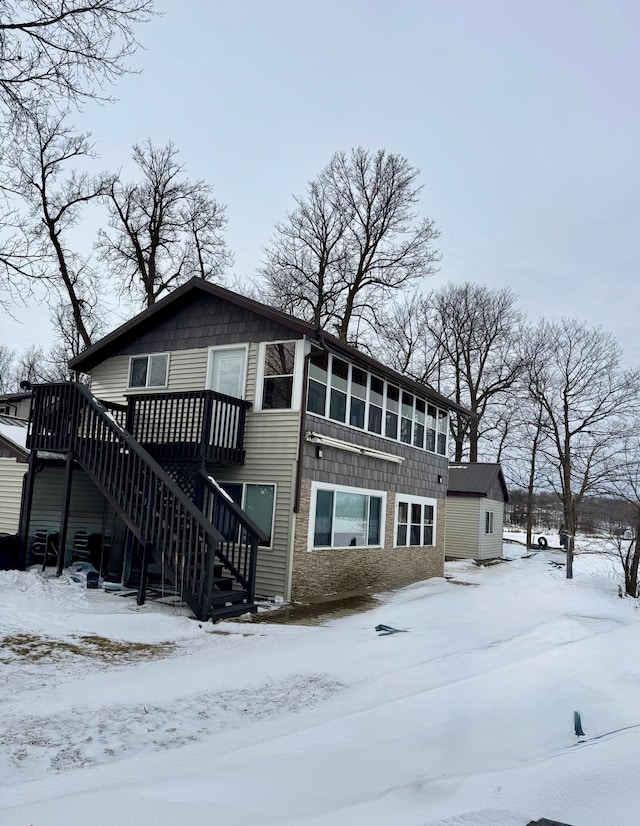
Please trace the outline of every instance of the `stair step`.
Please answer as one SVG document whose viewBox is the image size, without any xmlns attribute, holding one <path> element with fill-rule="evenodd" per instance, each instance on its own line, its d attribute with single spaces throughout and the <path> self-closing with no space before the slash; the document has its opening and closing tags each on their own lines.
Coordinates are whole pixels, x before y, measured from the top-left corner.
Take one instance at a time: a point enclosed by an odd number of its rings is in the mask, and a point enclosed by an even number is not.
<svg viewBox="0 0 640 826">
<path fill-rule="evenodd" d="M 248 593 L 244 590 L 232 591 L 221 591 L 215 592 L 211 595 L 210 600 L 212 606 L 222 606 L 228 603 L 235 604 L 244 601 L 248 599 Z"/>
<path fill-rule="evenodd" d="M 244 603 L 244 604 L 228 606 L 212 609 L 209 612 L 209 616 L 214 623 L 222 619 L 235 617 L 247 613 L 255 613 L 257 610 L 257 605 L 253 603 Z"/>
<path fill-rule="evenodd" d="M 212 586 L 217 589 L 221 591 L 226 590 L 231 590 L 235 581 L 234 577 L 226 576 L 214 576 L 211 581 Z"/>
</svg>

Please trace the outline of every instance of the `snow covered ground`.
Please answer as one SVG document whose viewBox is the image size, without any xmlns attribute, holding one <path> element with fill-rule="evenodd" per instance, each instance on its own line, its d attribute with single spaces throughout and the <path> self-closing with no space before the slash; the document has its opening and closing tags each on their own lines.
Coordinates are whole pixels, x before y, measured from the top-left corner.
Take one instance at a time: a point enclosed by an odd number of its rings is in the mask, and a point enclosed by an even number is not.
<svg viewBox="0 0 640 826">
<path fill-rule="evenodd" d="M 574 581 L 565 580 L 561 554 L 550 552 L 519 559 L 524 549 L 506 543 L 504 555 L 519 558 L 488 568 L 465 562 L 447 564 L 447 579 L 435 579 L 380 597 L 377 608 L 314 627 L 241 622 L 203 625 L 158 605 L 135 606 L 127 598 L 84 589 L 64 578 L 46 580 L 36 573 L 0 572 L 0 822 L 5 826 L 87 826 L 203 823 L 279 825 L 520 826 L 544 816 L 579 826 L 637 826 L 640 741 L 640 612 L 635 600 L 618 598 L 618 578 L 610 560 L 594 553 L 577 555 Z M 585 737 L 574 736 L 573 711 L 580 711 Z M 404 631 L 379 637 L 378 623 Z"/>
</svg>

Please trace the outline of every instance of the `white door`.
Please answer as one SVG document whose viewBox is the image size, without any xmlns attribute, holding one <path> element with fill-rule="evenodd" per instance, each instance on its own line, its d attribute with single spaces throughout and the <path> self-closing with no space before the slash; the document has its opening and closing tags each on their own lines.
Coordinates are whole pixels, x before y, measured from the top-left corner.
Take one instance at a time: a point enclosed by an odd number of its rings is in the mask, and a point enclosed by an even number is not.
<svg viewBox="0 0 640 826">
<path fill-rule="evenodd" d="M 213 390 L 237 398 L 244 398 L 245 390 L 246 347 L 235 348 L 213 349 L 211 353 L 210 364 L 209 387 Z"/>
</svg>

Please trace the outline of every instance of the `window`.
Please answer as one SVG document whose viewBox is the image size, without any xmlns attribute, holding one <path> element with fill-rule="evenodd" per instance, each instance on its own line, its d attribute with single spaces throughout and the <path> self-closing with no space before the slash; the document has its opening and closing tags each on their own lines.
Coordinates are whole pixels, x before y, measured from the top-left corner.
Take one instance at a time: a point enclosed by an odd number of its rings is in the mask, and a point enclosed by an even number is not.
<svg viewBox="0 0 640 826">
<path fill-rule="evenodd" d="M 326 415 L 326 408 L 329 353 L 322 352 L 311 356 L 309 363 L 309 380 L 307 408 L 309 412 L 324 416 Z"/>
<path fill-rule="evenodd" d="M 397 500 L 395 543 L 396 547 L 421 546 L 433 546 L 435 537 L 434 526 L 435 500 L 416 497 L 408 497 L 400 495 Z"/>
<path fill-rule="evenodd" d="M 265 350 L 262 409 L 290 409 L 292 404 L 293 381 L 295 362 L 295 342 L 285 342 L 281 343 L 266 344 Z"/>
<path fill-rule="evenodd" d="M 346 416 L 347 396 L 349 365 L 346 363 L 334 357 L 332 361 L 331 383 L 330 410 L 329 414 L 330 418 L 340 422 L 345 422 Z"/>
<path fill-rule="evenodd" d="M 493 534 L 493 519 L 494 513 L 488 510 L 485 514 L 485 534 Z"/>
<path fill-rule="evenodd" d="M 131 357 L 130 361 L 129 382 L 129 388 L 162 387 L 167 387 L 168 361 L 169 357 L 167 353 L 161 354 Z"/>
<path fill-rule="evenodd" d="M 307 391 L 307 412 L 328 418 L 351 427 L 445 456 L 447 451 L 448 415 L 446 411 L 427 403 L 425 399 L 386 382 L 385 380 L 330 353 L 317 351 L 309 359 Z"/>
<path fill-rule="evenodd" d="M 260 547 L 272 547 L 272 541 L 275 493 L 275 485 L 271 484 L 237 483 L 221 483 L 221 487 L 225 490 L 236 504 L 241 507 L 252 520 L 262 531 L 268 539 L 260 543 Z"/>
<path fill-rule="evenodd" d="M 373 433 L 382 434 L 383 393 L 384 391 L 384 382 L 380 379 L 372 375 L 370 379 L 370 398 L 369 407 L 368 430 Z"/>
<path fill-rule="evenodd" d="M 350 425 L 364 430 L 365 424 L 365 416 L 367 387 L 367 378 L 368 374 L 364 371 L 352 366 L 351 392 Z"/>
<path fill-rule="evenodd" d="M 370 492 L 352 488 L 333 488 L 323 487 L 315 489 L 315 505 L 313 519 L 313 547 L 319 548 L 326 547 L 341 548 L 371 546 L 378 546 L 382 545 L 383 529 L 383 502 L 385 495 L 381 492 Z"/>
</svg>

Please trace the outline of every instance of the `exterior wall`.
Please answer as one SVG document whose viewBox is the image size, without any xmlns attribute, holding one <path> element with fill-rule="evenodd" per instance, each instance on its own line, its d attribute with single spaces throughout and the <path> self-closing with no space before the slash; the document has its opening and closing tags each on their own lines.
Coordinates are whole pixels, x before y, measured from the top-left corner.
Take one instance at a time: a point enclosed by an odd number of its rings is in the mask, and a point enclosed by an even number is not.
<svg viewBox="0 0 640 826">
<path fill-rule="evenodd" d="M 292 599 L 300 599 L 311 596 L 337 594 L 360 590 L 366 587 L 383 588 L 398 587 L 431 577 L 443 575 L 444 548 L 444 500 L 438 500 L 436 520 L 436 545 L 432 547 L 417 547 L 393 548 L 396 498 L 394 491 L 387 494 L 384 547 L 378 548 L 353 547 L 342 549 L 319 549 L 310 550 L 308 541 L 312 486 L 310 479 L 303 479 L 301 487 L 300 511 L 296 523 L 293 558 Z"/>
<path fill-rule="evenodd" d="M 212 344 L 204 348 L 175 351 L 170 351 L 168 378 L 168 386 L 163 388 L 142 388 L 128 389 L 129 356 L 122 355 L 111 358 L 96 367 L 92 372 L 91 389 L 93 394 L 100 399 L 121 404 L 126 403 L 127 395 L 163 392 L 179 392 L 206 389 L 209 346 L 216 346 Z M 252 342 L 249 346 L 247 369 L 246 399 L 252 403 L 255 398 L 255 391 L 258 345 Z"/>
<path fill-rule="evenodd" d="M 73 473 L 67 539 L 67 547 L 72 547 L 75 531 L 82 529 L 92 533 L 111 533 L 114 517 L 113 511 L 99 492 L 81 469 L 75 467 Z M 64 491 L 64 467 L 60 465 L 46 464 L 41 471 L 36 474 L 32 510 L 29 528 L 29 537 L 33 536 L 35 530 L 44 529 L 59 531 Z"/>
<path fill-rule="evenodd" d="M 18 532 L 22 492 L 23 478 L 28 468 L 27 464 L 23 462 L 17 462 L 15 458 L 0 458 L 0 533 L 6 533 L 13 534 Z"/>
<path fill-rule="evenodd" d="M 319 417 L 307 414 L 305 424 L 305 430 L 368 448 L 403 457 L 403 463 L 399 464 L 335 448 L 322 447 L 323 459 L 316 458 L 316 446 L 307 441 L 304 446 L 304 478 L 335 484 L 398 492 L 418 496 L 431 497 L 445 500 L 448 480 L 448 461 L 446 457 L 415 448 L 397 441 L 381 437 Z"/>
<path fill-rule="evenodd" d="M 246 462 L 243 466 L 210 467 L 209 472 L 220 482 L 233 482 L 271 483 L 276 485 L 276 494 L 272 549 L 261 548 L 258 553 L 256 593 L 263 596 L 273 596 L 280 595 L 288 599 L 287 581 L 294 493 L 300 414 L 288 411 L 264 411 L 257 413 L 248 412 L 245 435 Z"/>
<path fill-rule="evenodd" d="M 493 559 L 502 557 L 503 547 L 504 501 L 497 501 L 492 498 L 484 498 L 480 500 L 480 530 L 479 559 Z M 485 534 L 485 516 L 486 512 L 493 512 L 493 534 Z"/>
<path fill-rule="evenodd" d="M 446 558 L 467 558 L 472 559 L 479 558 L 480 546 L 480 536 L 481 500 L 476 497 L 455 497 L 449 496 L 446 501 L 446 527 L 445 554 Z"/>
<path fill-rule="evenodd" d="M 31 395 L 17 399 L 4 397 L 4 400 L 0 400 L 0 412 L 4 412 L 8 415 L 24 419 L 28 419 L 29 417 L 31 404 Z"/>
<path fill-rule="evenodd" d="M 465 558 L 482 560 L 500 558 L 502 554 L 504 511 L 504 502 L 488 498 L 456 496 L 449 496 L 446 505 L 446 530 L 445 553 L 447 558 Z M 493 534 L 485 534 L 485 515 L 488 510 L 494 514 Z"/>
</svg>

